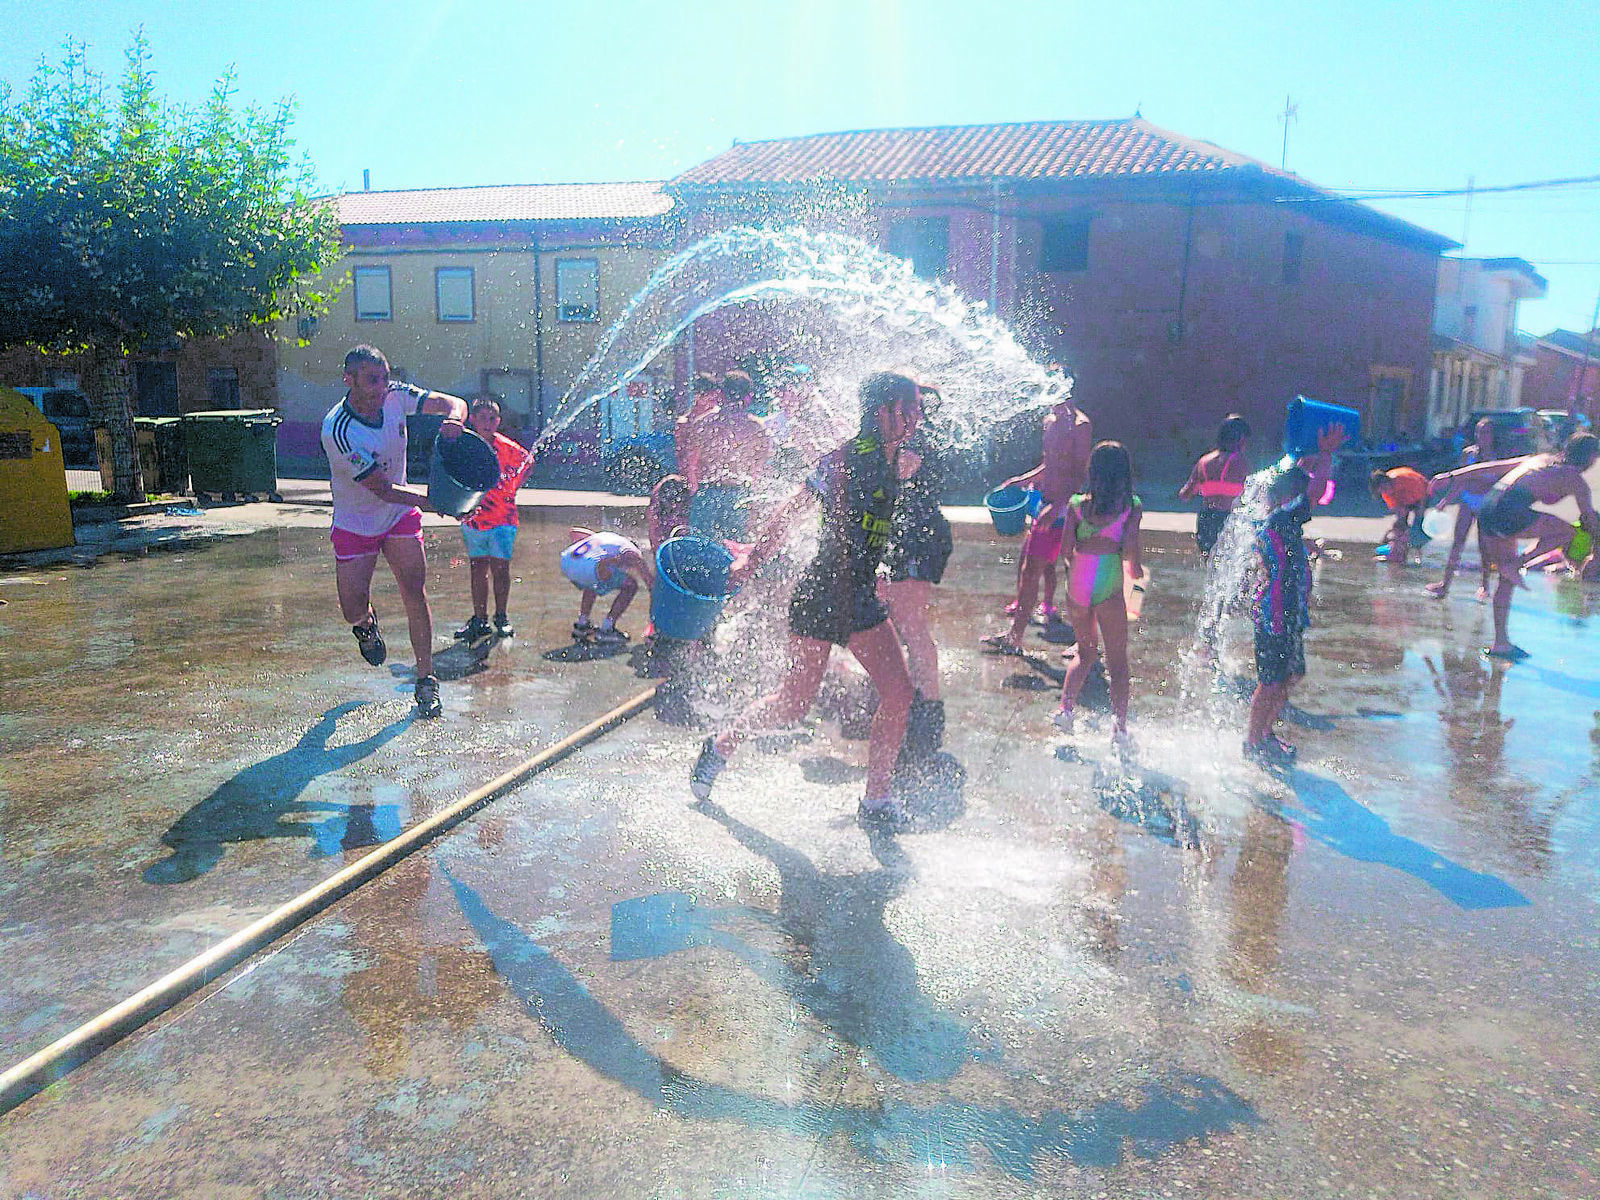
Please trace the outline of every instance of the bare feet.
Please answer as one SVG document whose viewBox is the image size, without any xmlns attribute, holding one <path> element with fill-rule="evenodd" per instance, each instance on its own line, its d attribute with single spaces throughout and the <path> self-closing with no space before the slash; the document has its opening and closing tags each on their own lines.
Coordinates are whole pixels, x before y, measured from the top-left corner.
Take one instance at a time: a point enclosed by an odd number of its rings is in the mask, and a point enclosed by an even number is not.
<svg viewBox="0 0 1600 1200">
<path fill-rule="evenodd" d="M 1489 602 L 1490 598 L 1490 592 L 1487 586 L 1480 586 L 1476 593 L 1476 601 L 1481 604 Z"/>
<path fill-rule="evenodd" d="M 1447 596 L 1450 585 L 1448 581 L 1441 580 L 1428 585 L 1425 590 L 1434 598 L 1438 599 L 1442 599 Z"/>
</svg>

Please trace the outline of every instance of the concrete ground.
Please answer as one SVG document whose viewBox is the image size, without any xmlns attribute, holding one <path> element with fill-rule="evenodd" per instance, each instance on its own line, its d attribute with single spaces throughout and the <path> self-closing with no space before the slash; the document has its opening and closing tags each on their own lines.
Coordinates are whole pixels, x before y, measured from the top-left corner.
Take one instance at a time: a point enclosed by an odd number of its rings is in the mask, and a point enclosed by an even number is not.
<svg viewBox="0 0 1600 1200">
<path fill-rule="evenodd" d="M 642 715 L 501 801 L 0 1120 L 0 1196 L 956 1196 L 1589 1197 L 1597 1194 L 1600 676 L 1591 647 L 1592 590 L 1540 580 L 1517 598 L 1512 629 L 1533 658 L 1510 668 L 1482 661 L 1488 616 L 1465 585 L 1444 604 L 1422 595 L 1423 570 L 1379 567 L 1353 549 L 1321 563 L 1307 677 L 1289 717 L 1301 764 L 1276 777 L 1242 761 L 1237 744 L 1252 673 L 1246 624 L 1235 623 L 1215 675 L 1190 655 L 1201 573 L 1188 540 L 1151 534 L 1152 591 L 1133 643 L 1135 765 L 1110 760 L 1103 728 L 1063 739 L 1048 725 L 1061 658 L 1038 634 L 1020 660 L 977 653 L 1012 583 L 1016 544 L 966 523 L 935 608 L 950 723 L 945 756 L 916 792 L 911 830 L 871 835 L 854 821 L 865 749 L 826 718 L 758 740 L 734 759 L 709 804 L 693 805 L 685 781 L 704 725 L 771 674 L 782 633 L 752 586 L 697 663 L 686 701 Z M 636 654 L 584 661 L 566 638 L 577 595 L 553 570 L 570 508 L 528 522 L 517 549 L 514 641 L 444 657 L 444 720 L 411 720 L 406 645 L 392 583 L 378 588 L 394 666 L 366 668 L 334 609 L 325 510 L 304 501 L 220 527 L 215 516 L 154 521 L 157 542 L 0 570 L 0 962 L 0 1061 L 13 1062 L 652 681 Z M 459 534 L 436 526 L 426 534 L 440 631 L 466 614 Z M 839 672 L 828 696 L 848 702 L 858 684 Z M 637 509 L 586 514 L 636 528 Z"/>
</svg>

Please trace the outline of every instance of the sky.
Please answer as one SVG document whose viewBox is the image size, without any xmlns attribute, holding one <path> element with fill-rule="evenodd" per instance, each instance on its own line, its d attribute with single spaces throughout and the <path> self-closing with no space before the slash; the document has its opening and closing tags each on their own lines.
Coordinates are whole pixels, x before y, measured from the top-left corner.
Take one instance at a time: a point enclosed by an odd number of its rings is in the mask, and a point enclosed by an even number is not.
<svg viewBox="0 0 1600 1200">
<path fill-rule="evenodd" d="M 69 38 L 88 43 L 91 64 L 114 80 L 134 29 L 144 28 L 161 91 L 176 102 L 198 103 L 224 68 L 235 68 L 240 101 L 268 106 L 289 95 L 298 102 L 294 133 L 325 190 L 360 188 L 365 168 L 375 189 L 667 178 L 737 141 L 863 128 L 1133 116 L 1277 165 L 1283 156 L 1285 97 L 1293 97 L 1286 165 L 1317 185 L 1341 190 L 1464 189 L 1600 174 L 1600 7 L 1591 0 L 1342 0 L 1217 3 L 937 0 L 581 0 L 563 5 L 544 0 L 293 0 L 139 4 L 118 0 L 0 0 L 0 79 L 17 88 Z M 1528 332 L 1590 328 L 1600 297 L 1600 184 L 1552 190 L 1387 201 L 1376 206 L 1459 241 L 1470 256 L 1527 258 L 1550 282 L 1547 299 L 1523 302 L 1519 325 Z"/>
</svg>

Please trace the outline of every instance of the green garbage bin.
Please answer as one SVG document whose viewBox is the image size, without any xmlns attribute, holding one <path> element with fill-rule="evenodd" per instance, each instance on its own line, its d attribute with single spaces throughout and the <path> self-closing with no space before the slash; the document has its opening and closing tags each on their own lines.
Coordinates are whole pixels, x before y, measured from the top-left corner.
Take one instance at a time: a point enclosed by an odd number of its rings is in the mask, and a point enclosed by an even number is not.
<svg viewBox="0 0 1600 1200">
<path fill-rule="evenodd" d="M 181 417 L 135 417 L 134 422 L 140 445 L 144 444 L 147 435 L 152 438 L 160 488 L 146 480 L 146 491 L 187 492 L 189 471 L 186 437 Z"/>
<path fill-rule="evenodd" d="M 266 495 L 275 502 L 282 500 L 277 490 L 276 459 L 277 427 L 282 421 L 274 409 L 192 412 L 182 416 L 190 476 L 196 498 L 217 494 L 224 500 L 232 500 L 240 493 Z"/>
</svg>

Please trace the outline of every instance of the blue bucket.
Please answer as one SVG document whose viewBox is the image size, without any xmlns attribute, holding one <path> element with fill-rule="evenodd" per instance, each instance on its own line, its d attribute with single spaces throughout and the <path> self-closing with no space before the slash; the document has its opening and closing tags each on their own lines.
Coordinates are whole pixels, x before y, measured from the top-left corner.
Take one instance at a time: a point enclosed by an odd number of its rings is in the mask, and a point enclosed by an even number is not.
<svg viewBox="0 0 1600 1200">
<path fill-rule="evenodd" d="M 1023 533 L 1030 508 L 1029 491 L 1014 485 L 1008 485 L 991 491 L 986 497 L 985 502 L 997 532 L 1008 537 Z"/>
<path fill-rule="evenodd" d="M 485 492 L 500 483 L 500 465 L 494 449 L 471 430 L 466 430 L 456 439 L 447 439 L 441 436 L 435 439 L 429 467 L 428 496 L 430 506 L 441 515 L 460 518 L 470 515 L 480 502 Z"/>
<path fill-rule="evenodd" d="M 1336 423 L 1344 427 L 1347 444 L 1356 442 L 1360 436 L 1360 414 L 1354 409 L 1315 401 L 1303 396 L 1297 396 L 1288 403 L 1283 443 L 1285 453 L 1296 456 L 1312 454 L 1318 452 L 1318 436 Z"/>
<path fill-rule="evenodd" d="M 656 551 L 657 581 L 651 600 L 651 619 L 659 635 L 678 640 L 691 641 L 704 637 L 714 627 L 728 593 L 727 577 L 734 557 L 721 543 L 691 535 L 667 540 Z"/>
<path fill-rule="evenodd" d="M 1028 493 L 1028 505 L 1027 510 L 1030 517 L 1037 518 L 1044 505 L 1044 498 L 1041 491 L 1029 488 Z"/>
</svg>

